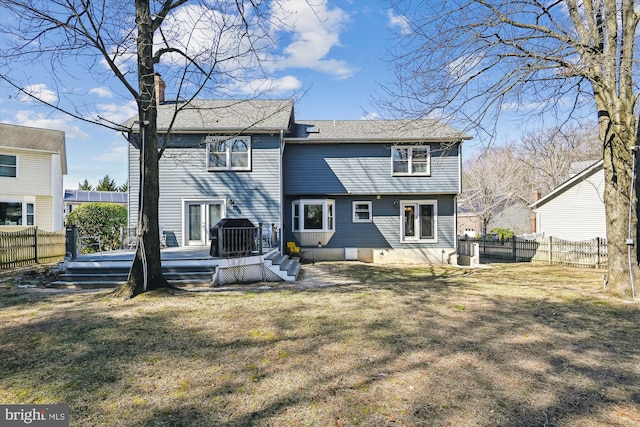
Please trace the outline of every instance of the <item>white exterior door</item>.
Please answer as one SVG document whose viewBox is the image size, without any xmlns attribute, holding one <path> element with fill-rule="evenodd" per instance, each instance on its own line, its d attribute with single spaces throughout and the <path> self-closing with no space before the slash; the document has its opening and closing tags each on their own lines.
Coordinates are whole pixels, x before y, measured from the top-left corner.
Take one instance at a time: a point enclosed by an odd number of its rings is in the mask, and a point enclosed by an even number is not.
<svg viewBox="0 0 640 427">
<path fill-rule="evenodd" d="M 183 223 L 184 233 L 183 241 L 185 246 L 201 246 L 210 244 L 210 230 L 218 221 L 224 217 L 225 209 L 225 205 L 224 200 L 186 200 L 184 203 Z"/>
</svg>

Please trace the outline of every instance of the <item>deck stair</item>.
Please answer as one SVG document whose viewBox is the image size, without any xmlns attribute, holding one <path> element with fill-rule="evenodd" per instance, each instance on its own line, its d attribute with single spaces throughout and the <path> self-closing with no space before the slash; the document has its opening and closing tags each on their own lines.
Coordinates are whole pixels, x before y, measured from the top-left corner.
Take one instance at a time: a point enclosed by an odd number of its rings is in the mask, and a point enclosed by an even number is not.
<svg viewBox="0 0 640 427">
<path fill-rule="evenodd" d="M 288 255 L 277 252 L 272 252 L 265 257 L 263 264 L 284 281 L 295 281 L 299 275 L 300 269 L 300 258 L 296 257 L 291 257 Z"/>
<path fill-rule="evenodd" d="M 112 288 L 125 283 L 128 278 L 131 265 L 131 261 L 103 260 L 93 261 L 73 261 L 64 263 L 57 281 L 52 283 L 52 287 L 71 288 Z M 163 260 L 163 274 L 169 283 L 177 287 L 192 287 L 211 286 L 212 276 L 218 266 L 209 259 L 182 261 Z"/>
<path fill-rule="evenodd" d="M 126 282 L 128 278 L 132 262 L 132 254 L 128 255 L 128 259 L 120 255 L 109 256 L 106 252 L 103 256 L 83 256 L 73 260 L 68 260 L 60 264 L 58 279 L 52 283 L 52 287 L 71 288 L 113 288 Z M 169 254 L 163 254 L 162 265 L 163 274 L 169 283 L 177 287 L 207 287 L 224 283 L 223 277 L 234 278 L 234 274 L 222 274 L 229 269 L 238 268 L 238 260 L 230 259 L 214 258 L 206 256 L 178 255 L 173 257 Z M 253 280 L 281 281 L 296 281 L 300 271 L 300 265 L 299 258 L 281 254 L 278 250 L 274 250 L 262 256 L 251 256 L 242 260 L 242 268 L 252 268 L 258 272 L 263 271 L 262 275 L 258 273 Z"/>
</svg>

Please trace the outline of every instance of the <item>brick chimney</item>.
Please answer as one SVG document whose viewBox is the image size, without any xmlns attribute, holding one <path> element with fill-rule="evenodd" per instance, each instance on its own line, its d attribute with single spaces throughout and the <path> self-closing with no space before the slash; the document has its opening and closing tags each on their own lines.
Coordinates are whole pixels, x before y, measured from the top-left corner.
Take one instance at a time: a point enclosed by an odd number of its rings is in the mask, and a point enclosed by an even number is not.
<svg viewBox="0 0 640 427">
<path fill-rule="evenodd" d="M 156 73 L 154 76 L 154 82 L 156 101 L 157 105 L 162 105 L 165 101 L 165 89 L 166 85 L 164 81 L 162 79 L 160 74 Z"/>
<path fill-rule="evenodd" d="M 541 190 L 537 189 L 533 189 L 530 196 L 531 201 L 529 202 L 534 203 L 540 200 L 541 198 L 542 193 Z"/>
<path fill-rule="evenodd" d="M 536 213 L 532 211 L 532 214 L 530 218 L 530 232 L 535 234 L 536 232 L 537 234 L 537 226 Z M 534 203 L 540 200 L 542 195 L 542 191 L 538 189 L 534 189 L 531 193 L 530 198 L 531 198 L 530 203 Z"/>
</svg>

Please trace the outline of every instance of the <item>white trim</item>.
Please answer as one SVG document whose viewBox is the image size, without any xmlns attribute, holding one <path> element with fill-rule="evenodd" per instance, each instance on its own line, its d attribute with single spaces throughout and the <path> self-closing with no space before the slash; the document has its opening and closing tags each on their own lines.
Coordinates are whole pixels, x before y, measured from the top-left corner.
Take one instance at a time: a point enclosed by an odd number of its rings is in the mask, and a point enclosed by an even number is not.
<svg viewBox="0 0 640 427">
<path fill-rule="evenodd" d="M 252 141 L 251 136 L 244 135 L 242 136 L 208 136 L 205 138 L 206 146 L 206 167 L 207 171 L 250 171 L 252 166 Z M 247 150 L 246 154 L 247 158 L 247 166 L 232 166 L 233 151 L 231 145 L 227 144 L 227 141 L 241 141 L 247 145 Z M 210 163 L 211 145 L 222 142 L 225 142 L 225 167 L 211 166 Z"/>
<path fill-rule="evenodd" d="M 400 231 L 400 242 L 404 244 L 419 243 L 438 243 L 438 213 L 437 200 L 430 199 L 432 200 L 406 200 L 400 201 L 399 209 L 400 209 L 399 219 Z M 421 231 L 420 226 L 420 219 L 419 208 L 424 205 L 433 205 L 433 238 L 424 239 L 420 238 Z M 412 226 L 415 234 L 414 236 L 405 236 L 405 207 L 414 207 L 414 218 Z"/>
<path fill-rule="evenodd" d="M 25 196 L 21 197 L 19 196 L 17 197 L 0 197 L 0 203 L 12 203 L 21 205 L 21 224 L 0 224 L 0 227 L 7 226 L 33 226 L 37 225 L 36 197 L 32 196 Z M 33 224 L 28 224 L 27 217 L 27 206 L 32 204 L 33 208 Z"/>
<path fill-rule="evenodd" d="M 0 178 L 9 179 L 18 179 L 20 175 L 20 157 L 18 154 L 14 154 L 10 153 L 0 152 L 0 155 L 15 157 L 15 169 L 16 175 L 14 176 L 8 176 L 0 175 Z"/>
<path fill-rule="evenodd" d="M 226 199 L 216 198 L 181 198 L 181 218 L 182 240 L 182 246 L 190 246 L 189 243 L 190 242 L 188 234 L 189 229 L 187 207 L 190 204 L 198 204 L 204 206 L 214 204 L 221 204 L 221 218 L 226 218 L 227 203 Z M 204 227 L 204 230 L 200 230 L 205 234 L 201 238 L 201 245 L 205 245 L 210 243 L 209 232 L 206 228 L 211 228 L 216 224 L 208 224 L 207 212 L 205 211 L 200 213 L 206 216 L 202 218 Z M 190 245 L 195 247 L 195 244 Z"/>
<path fill-rule="evenodd" d="M 417 145 L 393 145 L 391 148 L 391 176 L 431 176 L 431 161 L 430 144 L 425 144 Z M 427 168 L 426 172 L 415 172 L 413 164 L 413 154 L 415 149 L 426 149 L 427 153 L 427 158 L 426 162 Z M 407 165 L 407 172 L 396 172 L 394 166 L 395 161 L 394 157 L 394 153 L 401 149 L 404 150 L 404 149 L 408 150 L 408 158 L 406 159 Z M 425 163 L 424 161 L 419 163 Z"/>
<path fill-rule="evenodd" d="M 331 232 L 335 231 L 335 222 L 336 218 L 335 205 L 335 199 L 298 199 L 292 201 L 291 206 L 291 216 L 292 214 L 291 231 L 295 232 L 307 233 L 311 232 L 315 233 L 322 232 Z M 310 229 L 308 230 L 304 228 L 304 205 L 322 205 L 322 229 Z M 299 205 L 298 228 L 296 230 L 294 226 L 295 216 L 295 207 Z M 329 224 L 329 212 L 330 208 L 332 211 L 331 219 L 332 218 L 331 224 Z"/>
<path fill-rule="evenodd" d="M 373 221 L 372 216 L 373 218 L 372 209 L 372 201 L 352 201 L 352 223 L 370 223 Z M 355 214 L 358 212 L 365 212 L 363 211 L 357 211 L 357 205 L 366 205 L 367 207 L 366 213 L 368 213 L 369 219 L 361 219 Z"/>
</svg>

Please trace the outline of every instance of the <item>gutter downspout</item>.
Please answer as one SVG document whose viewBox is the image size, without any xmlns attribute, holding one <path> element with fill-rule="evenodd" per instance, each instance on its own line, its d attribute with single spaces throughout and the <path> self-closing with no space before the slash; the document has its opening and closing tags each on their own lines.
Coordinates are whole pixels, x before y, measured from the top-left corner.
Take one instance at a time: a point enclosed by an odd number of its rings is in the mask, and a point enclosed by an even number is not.
<svg viewBox="0 0 640 427">
<path fill-rule="evenodd" d="M 284 166 L 284 151 L 285 147 L 284 136 L 284 130 L 280 128 L 280 144 L 279 185 L 279 190 L 280 210 L 279 215 L 280 231 L 279 248 L 278 248 L 281 253 L 283 252 L 284 230 Z"/>
</svg>

